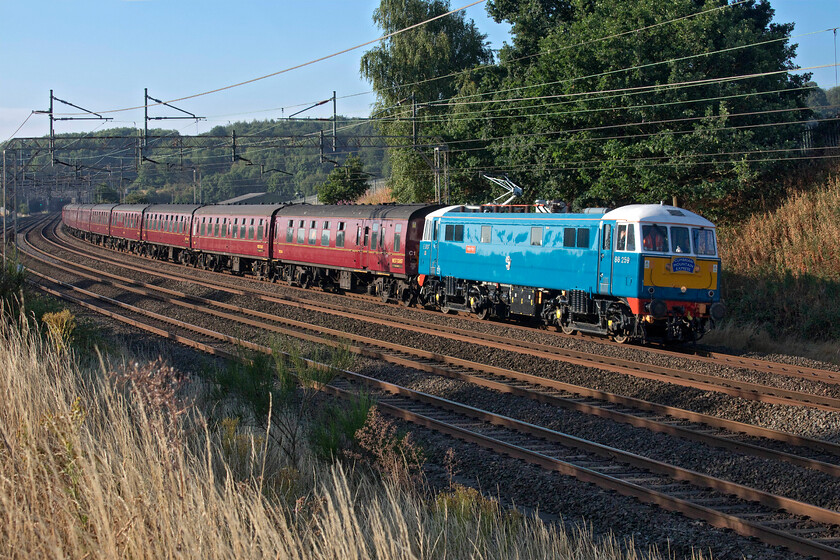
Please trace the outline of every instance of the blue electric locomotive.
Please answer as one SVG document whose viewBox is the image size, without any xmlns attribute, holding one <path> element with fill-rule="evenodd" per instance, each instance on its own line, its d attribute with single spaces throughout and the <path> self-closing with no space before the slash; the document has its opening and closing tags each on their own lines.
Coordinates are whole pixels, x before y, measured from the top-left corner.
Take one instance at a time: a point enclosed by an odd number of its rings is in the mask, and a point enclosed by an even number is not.
<svg viewBox="0 0 840 560">
<path fill-rule="evenodd" d="M 714 224 L 689 210 L 663 205 L 630 205 L 606 212 L 558 214 L 487 212 L 487 207 L 475 208 L 455 206 L 440 209 L 427 214 L 419 258 L 419 302 L 448 312 L 453 310 L 473 312 L 481 318 L 518 316 L 535 317 L 568 333 L 579 331 L 608 335 L 617 341 L 658 339 L 669 340 L 697 340 L 725 315 L 719 288 L 720 260 L 717 253 Z"/>
</svg>

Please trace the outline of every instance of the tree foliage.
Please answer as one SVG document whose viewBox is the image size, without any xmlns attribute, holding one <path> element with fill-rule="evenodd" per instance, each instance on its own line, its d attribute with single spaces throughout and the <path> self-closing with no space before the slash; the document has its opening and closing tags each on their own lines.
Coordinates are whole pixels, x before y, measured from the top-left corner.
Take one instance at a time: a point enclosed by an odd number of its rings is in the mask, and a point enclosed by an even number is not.
<svg viewBox="0 0 840 560">
<path fill-rule="evenodd" d="M 391 190 L 398 201 L 430 201 L 434 195 L 431 147 L 455 139 L 445 120 L 449 112 L 446 101 L 459 93 L 464 84 L 457 75 L 460 71 L 492 62 L 492 57 L 485 36 L 478 31 L 474 23 L 458 13 L 393 36 L 363 55 L 361 63 L 361 75 L 371 82 L 377 94 L 375 114 L 382 119 L 380 129 L 384 135 L 397 137 L 392 142 L 406 145 L 391 150 Z M 381 0 L 380 6 L 374 11 L 373 20 L 386 33 L 392 33 L 450 11 L 449 2 L 441 0 Z M 415 148 L 412 143 L 415 131 L 422 146 Z"/>
<path fill-rule="evenodd" d="M 334 204 L 344 201 L 354 201 L 364 194 L 368 187 L 367 179 L 368 175 L 363 171 L 363 164 L 360 158 L 352 155 L 347 158 L 342 166 L 336 167 L 330 172 L 328 178 L 318 190 L 318 200 L 324 204 Z"/>
<path fill-rule="evenodd" d="M 434 86 L 432 110 L 419 118 L 424 131 L 433 130 L 449 145 L 456 202 L 493 198 L 476 179 L 479 170 L 507 173 L 526 189 L 525 198 L 561 198 L 579 207 L 677 199 L 684 204 L 702 209 L 723 200 L 743 201 L 764 195 L 765 178 L 776 176 L 785 164 L 779 161 L 800 145 L 805 123 L 808 118 L 806 76 L 788 73 L 796 49 L 788 40 L 793 24 L 774 24 L 772 6 L 765 0 L 728 5 L 726 0 L 621 1 L 617 0 L 490 0 L 487 10 L 494 19 L 512 24 L 512 42 L 502 49 L 499 64 L 451 77 L 431 61 L 423 60 L 424 69 L 435 68 L 444 79 L 412 86 L 416 89 Z M 404 49 L 382 47 L 372 59 L 378 60 L 388 51 L 388 81 L 363 63 L 362 74 L 374 83 L 381 108 L 397 102 L 399 85 L 428 79 Z M 403 3 L 383 0 L 374 20 L 389 22 L 381 13 Z M 426 191 L 406 187 L 403 198 Z M 425 56 L 439 52 L 420 47 Z M 471 66 L 447 67 L 449 73 Z M 404 174 L 419 167 L 411 161 Z"/>
</svg>

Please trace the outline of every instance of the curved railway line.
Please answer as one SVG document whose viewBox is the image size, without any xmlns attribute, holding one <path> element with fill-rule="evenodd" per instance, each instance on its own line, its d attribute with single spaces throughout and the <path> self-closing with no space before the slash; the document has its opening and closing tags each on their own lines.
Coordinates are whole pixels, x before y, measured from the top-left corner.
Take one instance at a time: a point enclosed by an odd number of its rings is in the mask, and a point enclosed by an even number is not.
<svg viewBox="0 0 840 560">
<path fill-rule="evenodd" d="M 47 274 L 35 272 L 42 289 L 168 338 L 217 355 L 234 356 L 238 346 L 269 353 L 269 347 L 253 342 L 94 293 L 93 286 L 103 286 L 166 306 L 215 317 L 216 323 L 236 325 L 234 330 L 259 329 L 315 343 L 337 345 L 339 339 L 347 341 L 354 352 L 419 372 L 454 379 L 462 383 L 709 446 L 813 471 L 819 476 L 840 477 L 840 446 L 834 443 L 786 433 L 487 364 L 423 350 L 407 345 L 279 316 L 256 309 L 210 299 L 95 269 L 45 252 L 27 241 L 30 234 L 55 228 L 32 227 L 22 240 L 28 257 L 50 268 Z M 379 405 L 389 413 L 420 425 L 647 502 L 804 554 L 824 558 L 840 558 L 840 517 L 835 504 L 808 503 L 662 462 L 493 412 L 343 370 L 328 390 L 338 392 L 363 386 L 380 394 Z M 583 353 L 452 326 L 441 326 L 332 304 L 328 306 L 308 298 L 271 296 L 264 291 L 205 282 L 181 273 L 165 273 L 84 254 L 88 258 L 155 276 L 214 288 L 229 296 L 254 296 L 262 303 L 289 307 L 351 321 L 373 323 L 391 330 L 489 348 L 504 346 L 510 353 L 688 386 L 758 401 L 840 412 L 840 398 L 764 386 L 711 376 L 671 377 L 680 370 L 625 359 L 587 356 Z M 777 374 L 835 384 L 838 373 L 818 370 L 750 361 L 737 365 L 766 375 Z M 51 277 L 58 272 L 90 284 L 89 290 Z M 47 239 L 54 251 L 80 252 Z M 667 356 L 670 351 L 652 350 L 653 354 Z M 700 362 L 718 359 L 713 356 L 704 356 Z"/>
</svg>

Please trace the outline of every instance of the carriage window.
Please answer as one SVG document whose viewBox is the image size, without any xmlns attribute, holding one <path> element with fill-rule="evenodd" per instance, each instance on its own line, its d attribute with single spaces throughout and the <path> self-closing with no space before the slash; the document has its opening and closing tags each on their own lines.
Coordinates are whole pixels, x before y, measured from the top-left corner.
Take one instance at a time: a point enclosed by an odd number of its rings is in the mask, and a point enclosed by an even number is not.
<svg viewBox="0 0 840 560">
<path fill-rule="evenodd" d="M 355 242 L 356 246 L 359 246 L 361 238 L 361 230 L 362 230 L 361 226 L 357 226 L 357 231 L 356 240 Z"/>
<path fill-rule="evenodd" d="M 689 241 L 689 231 L 687 227 L 675 227 L 671 227 L 671 241 L 672 251 L 675 253 L 690 253 L 691 251 Z"/>
<path fill-rule="evenodd" d="M 575 247 L 576 243 L 576 230 L 573 228 L 564 228 L 564 244 L 563 242 L 564 247 Z"/>
<path fill-rule="evenodd" d="M 222 220 L 221 231 L 221 237 L 226 239 L 227 235 L 227 228 L 228 230 L 227 222 L 227 218 L 223 218 Z"/>
<path fill-rule="evenodd" d="M 531 227 L 531 233 L 530 244 L 533 246 L 542 246 L 543 231 L 542 227 Z"/>
<path fill-rule="evenodd" d="M 394 241 L 393 251 L 400 251 L 401 245 L 401 238 L 402 224 L 396 224 L 395 228 Z"/>
<path fill-rule="evenodd" d="M 345 222 L 338 222 L 338 230 L 336 234 L 336 238 L 335 247 L 344 247 L 345 233 Z"/>
<path fill-rule="evenodd" d="M 250 218 L 250 223 L 248 227 L 248 239 L 253 241 L 255 232 L 254 227 L 254 218 Z"/>
<path fill-rule="evenodd" d="M 289 219 L 288 224 L 286 236 L 286 242 L 288 243 L 292 243 L 294 238 L 294 221 Z"/>
<path fill-rule="evenodd" d="M 297 233 L 297 243 L 302 244 L 305 242 L 305 230 L 303 226 L 303 221 L 301 220 L 299 224 L 298 230 Z"/>
<path fill-rule="evenodd" d="M 481 243 L 491 243 L 491 236 L 492 230 L 491 226 L 485 225 L 481 227 L 481 240 L 480 238 Z"/>
<path fill-rule="evenodd" d="M 308 242 L 309 245 L 315 245 L 317 240 L 317 230 L 315 226 L 314 227 L 315 222 L 313 220 L 312 225 L 312 226 L 309 231 Z"/>
<path fill-rule="evenodd" d="M 321 238 L 321 246 L 329 246 L 330 234 L 330 222 L 325 220 L 323 227 Z"/>
<path fill-rule="evenodd" d="M 219 218 L 215 218 L 214 229 L 213 237 L 219 237 Z"/>
<path fill-rule="evenodd" d="M 642 225 L 643 248 L 645 251 L 666 252 L 668 249 L 667 227 L 656 225 Z"/>
<path fill-rule="evenodd" d="M 715 237 L 713 230 L 700 229 L 692 229 L 694 250 L 696 254 L 700 255 L 713 256 L 716 254 Z"/>
<path fill-rule="evenodd" d="M 257 240 L 264 240 L 264 220 L 260 218 L 259 223 L 257 229 Z"/>
<path fill-rule="evenodd" d="M 380 223 L 374 223 L 372 229 L 372 234 L 370 242 L 370 248 L 374 250 L 377 246 L 379 231 Z"/>
<path fill-rule="evenodd" d="M 205 222 L 206 218 L 202 217 L 200 233 L 201 236 L 204 236 L 206 231 L 206 226 Z"/>
<path fill-rule="evenodd" d="M 577 228 L 577 248 L 589 248 L 589 228 Z"/>
<path fill-rule="evenodd" d="M 238 235 L 239 228 L 238 223 L 238 218 L 235 218 L 232 225 L 231 232 L 231 236 L 233 239 L 237 239 Z"/>
</svg>

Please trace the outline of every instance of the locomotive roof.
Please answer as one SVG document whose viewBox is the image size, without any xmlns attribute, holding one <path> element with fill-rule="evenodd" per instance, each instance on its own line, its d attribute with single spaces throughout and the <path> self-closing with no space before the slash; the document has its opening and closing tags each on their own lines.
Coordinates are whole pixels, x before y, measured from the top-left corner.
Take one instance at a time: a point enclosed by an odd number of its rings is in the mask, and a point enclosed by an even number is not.
<svg viewBox="0 0 840 560">
<path fill-rule="evenodd" d="M 195 212 L 195 216 L 208 215 L 262 217 L 270 217 L 278 210 L 285 206 L 281 204 L 251 205 L 242 205 L 234 204 L 226 205 L 209 205 L 201 207 Z"/>
<path fill-rule="evenodd" d="M 401 205 L 397 204 L 379 205 L 307 205 L 302 204 L 286 206 L 277 214 L 283 216 L 331 218 L 386 219 L 408 219 L 417 211 L 436 208 L 437 207 L 421 204 L 407 204 Z"/>
<path fill-rule="evenodd" d="M 714 223 L 691 211 L 673 206 L 650 204 L 637 204 L 620 207 L 604 214 L 603 219 L 637 222 L 648 222 L 684 224 L 705 227 L 714 227 Z"/>
</svg>

